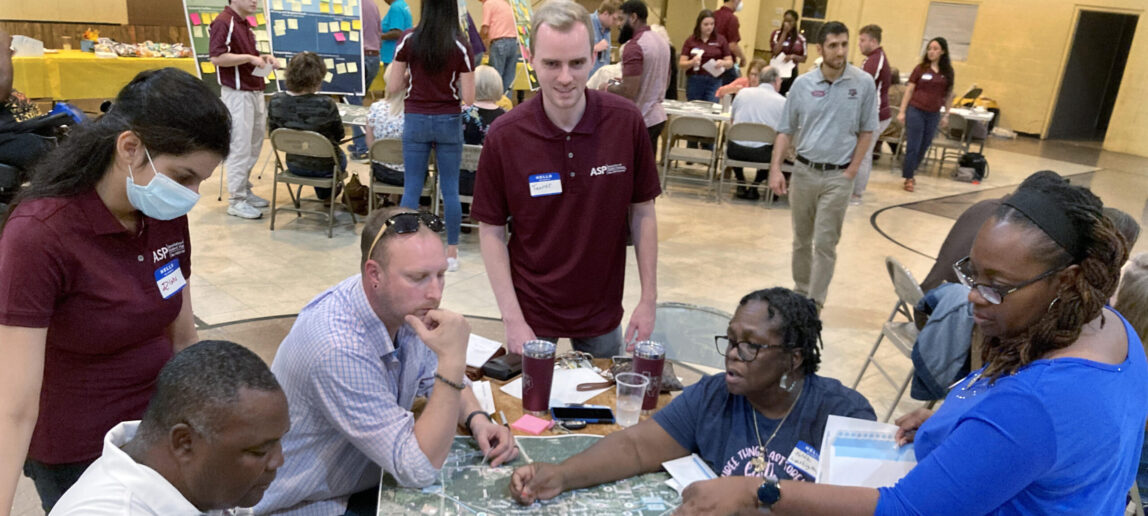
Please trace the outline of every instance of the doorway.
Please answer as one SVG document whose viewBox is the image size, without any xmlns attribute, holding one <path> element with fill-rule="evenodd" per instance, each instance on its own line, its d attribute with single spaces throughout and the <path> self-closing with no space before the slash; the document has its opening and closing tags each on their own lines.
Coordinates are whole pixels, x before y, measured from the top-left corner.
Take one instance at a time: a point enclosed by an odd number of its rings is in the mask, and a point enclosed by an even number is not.
<svg viewBox="0 0 1148 516">
<path fill-rule="evenodd" d="M 1113 111 L 1138 19 L 1137 15 L 1085 10 L 1080 13 L 1054 112 L 1046 138 L 1091 141 L 1103 141 Z"/>
</svg>

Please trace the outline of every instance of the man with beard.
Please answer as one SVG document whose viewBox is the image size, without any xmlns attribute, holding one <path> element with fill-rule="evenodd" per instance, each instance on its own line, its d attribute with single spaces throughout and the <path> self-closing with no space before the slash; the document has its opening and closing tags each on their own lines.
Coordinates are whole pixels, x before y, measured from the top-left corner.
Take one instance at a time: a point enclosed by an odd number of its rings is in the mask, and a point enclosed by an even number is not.
<svg viewBox="0 0 1148 516">
<path fill-rule="evenodd" d="M 667 117 L 661 103 L 667 86 L 670 63 L 670 48 L 666 41 L 652 31 L 647 23 L 648 9 L 643 0 L 628 0 L 620 8 L 625 20 L 620 32 L 619 43 L 628 43 L 624 48 L 622 59 L 622 81 L 605 86 L 607 90 L 633 100 L 641 112 L 655 153 L 657 139 L 665 125 Z"/>
<path fill-rule="evenodd" d="M 856 175 L 868 151 L 878 125 L 878 102 L 875 84 L 871 76 L 846 62 L 849 35 L 846 25 L 833 21 L 825 24 L 820 33 L 818 46 L 823 59 L 822 64 L 797 78 L 789 93 L 773 149 L 769 180 L 771 189 L 779 196 L 789 194 L 794 237 L 793 244 L 792 270 L 796 291 L 813 299 L 819 308 L 824 306 L 835 265 L 837 244 Z M 797 162 L 788 187 L 780 168 L 792 138 L 795 142 Z"/>
</svg>

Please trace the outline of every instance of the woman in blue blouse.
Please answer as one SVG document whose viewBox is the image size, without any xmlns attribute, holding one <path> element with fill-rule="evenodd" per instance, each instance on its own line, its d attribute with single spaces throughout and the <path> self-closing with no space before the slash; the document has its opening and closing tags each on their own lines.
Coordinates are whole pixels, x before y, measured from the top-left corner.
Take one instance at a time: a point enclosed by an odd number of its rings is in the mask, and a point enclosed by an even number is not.
<svg viewBox="0 0 1148 516">
<path fill-rule="evenodd" d="M 684 492 L 682 514 L 726 514 L 755 507 L 771 507 L 773 514 L 973 515 L 978 514 L 1123 514 L 1125 494 L 1134 481 L 1148 407 L 1148 365 L 1139 339 L 1124 318 L 1105 304 L 1115 290 L 1128 252 L 1125 240 L 1101 210 L 1102 202 L 1087 190 L 1049 174 L 1049 179 L 1019 188 L 980 229 L 969 256 L 954 265 L 961 281 L 971 288 L 972 317 L 985 336 L 983 355 L 985 365 L 954 386 L 936 414 L 921 409 L 898 420 L 900 442 L 914 442 L 918 465 L 893 487 L 877 489 L 729 478 L 694 484 Z"/>
</svg>

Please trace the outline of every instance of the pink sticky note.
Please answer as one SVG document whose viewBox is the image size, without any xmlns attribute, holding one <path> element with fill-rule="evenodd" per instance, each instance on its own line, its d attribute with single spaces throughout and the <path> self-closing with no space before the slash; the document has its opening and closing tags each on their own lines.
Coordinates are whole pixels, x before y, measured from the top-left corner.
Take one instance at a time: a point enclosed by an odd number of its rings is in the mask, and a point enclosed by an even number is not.
<svg viewBox="0 0 1148 516">
<path fill-rule="evenodd" d="M 554 425 L 553 421 L 546 420 L 527 414 L 511 424 L 511 428 L 534 435 L 539 435 L 550 428 Z"/>
<path fill-rule="evenodd" d="M 250 26 L 254 27 L 258 25 L 256 18 L 253 16 L 249 16 L 248 15 L 247 20 Z"/>
<path fill-rule="evenodd" d="M 334 34 L 333 32 L 334 39 L 338 42 L 345 42 L 346 38 L 342 32 L 335 32 Z"/>
<path fill-rule="evenodd" d="M 202 22 L 199 13 L 192 12 L 189 15 L 192 25 L 197 25 L 195 26 L 201 25 Z"/>
</svg>

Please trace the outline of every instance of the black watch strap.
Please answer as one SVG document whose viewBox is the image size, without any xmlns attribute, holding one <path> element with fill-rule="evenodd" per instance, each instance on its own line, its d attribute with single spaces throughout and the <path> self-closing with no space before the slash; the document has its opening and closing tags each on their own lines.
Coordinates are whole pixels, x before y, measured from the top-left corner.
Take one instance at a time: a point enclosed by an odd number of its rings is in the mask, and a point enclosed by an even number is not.
<svg viewBox="0 0 1148 516">
<path fill-rule="evenodd" d="M 464 426 L 468 431 L 471 431 L 471 423 L 474 417 L 480 415 L 485 416 L 489 421 L 493 422 L 493 421 L 490 415 L 482 410 L 477 410 L 468 414 L 465 419 Z"/>
</svg>

